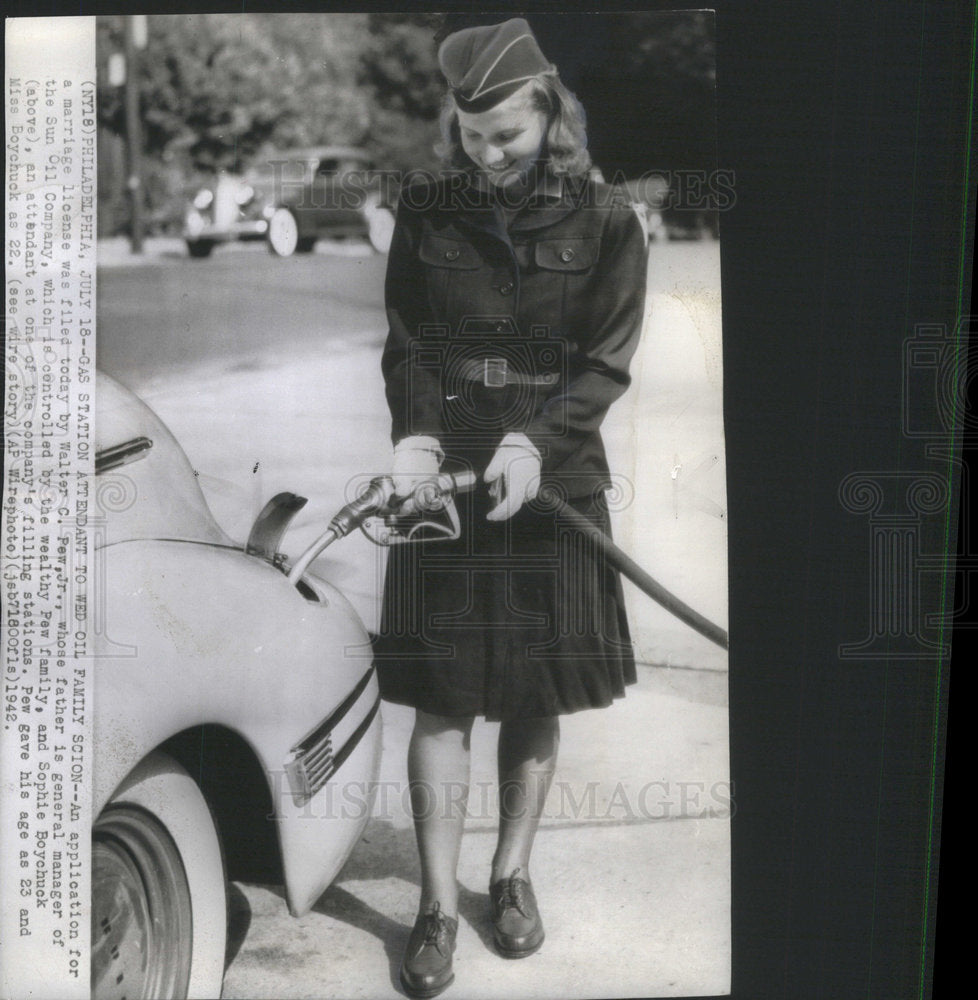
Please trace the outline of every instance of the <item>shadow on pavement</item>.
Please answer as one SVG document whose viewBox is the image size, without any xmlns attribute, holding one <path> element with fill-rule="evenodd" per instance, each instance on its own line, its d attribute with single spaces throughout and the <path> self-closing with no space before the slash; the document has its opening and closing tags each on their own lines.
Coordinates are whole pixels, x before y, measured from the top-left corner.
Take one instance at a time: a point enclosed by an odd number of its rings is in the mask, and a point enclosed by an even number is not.
<svg viewBox="0 0 978 1000">
<path fill-rule="evenodd" d="M 323 894 L 313 908 L 314 912 L 346 924 L 372 935 L 382 942 L 387 957 L 390 982 L 398 992 L 403 992 L 399 979 L 399 971 L 404 949 L 414 921 L 414 909 L 409 923 L 402 923 L 381 912 L 343 887 L 343 882 L 354 883 L 364 880 L 395 881 L 412 886 L 411 906 L 415 908 L 420 892 L 420 876 L 414 830 L 410 827 L 398 827 L 390 822 L 374 819 L 370 824 L 338 878 Z M 476 892 L 461 884 L 459 890 L 459 918 L 470 925 L 488 950 L 494 950 L 489 919 L 489 892 Z M 274 891 L 278 894 L 282 890 L 277 886 Z"/>
<path fill-rule="evenodd" d="M 399 967 L 411 928 L 384 915 L 340 886 L 333 884 L 313 907 L 313 911 L 372 934 L 383 943 L 388 962 L 389 977 L 393 987 L 402 992 L 399 982 Z"/>
<path fill-rule="evenodd" d="M 236 957 L 247 937 L 251 924 L 252 914 L 250 905 L 245 895 L 233 882 L 229 884 L 228 912 L 228 925 L 225 964 L 225 973 Z"/>
</svg>

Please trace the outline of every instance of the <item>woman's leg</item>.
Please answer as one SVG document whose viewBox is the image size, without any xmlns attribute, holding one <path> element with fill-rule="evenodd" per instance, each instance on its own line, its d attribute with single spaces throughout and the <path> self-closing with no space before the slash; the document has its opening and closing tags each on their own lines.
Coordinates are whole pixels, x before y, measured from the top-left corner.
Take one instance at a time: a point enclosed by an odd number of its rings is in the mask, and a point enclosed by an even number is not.
<svg viewBox="0 0 978 1000">
<path fill-rule="evenodd" d="M 438 901 L 442 914 L 457 918 L 458 898 L 456 875 L 464 823 L 470 776 L 470 736 L 473 719 L 436 716 L 416 709 L 415 723 L 409 746 L 408 765 L 412 808 L 421 866 L 421 913 L 427 912 Z"/>
<path fill-rule="evenodd" d="M 500 819 L 498 842 L 492 865 L 491 884 L 510 876 L 518 867 L 522 878 L 529 880 L 529 860 L 535 835 L 554 774 L 559 743 L 559 719 L 555 716 L 505 721 L 501 724 L 498 748 Z"/>
</svg>

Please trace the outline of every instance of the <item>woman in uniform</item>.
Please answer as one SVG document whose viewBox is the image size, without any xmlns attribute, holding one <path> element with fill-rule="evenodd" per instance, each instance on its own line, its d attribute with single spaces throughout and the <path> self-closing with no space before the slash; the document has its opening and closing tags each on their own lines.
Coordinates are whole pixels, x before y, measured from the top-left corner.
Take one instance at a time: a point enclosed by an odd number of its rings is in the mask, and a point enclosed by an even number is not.
<svg viewBox="0 0 978 1000">
<path fill-rule="evenodd" d="M 390 550 L 376 659 L 383 698 L 416 708 L 408 767 L 422 881 L 419 914 L 401 966 L 401 983 L 411 996 L 433 997 L 452 982 L 458 899 L 456 875 L 469 782 L 469 738 L 475 716 L 498 721 L 499 834 L 488 880 L 494 944 L 503 957 L 521 958 L 539 949 L 545 935 L 530 876 L 530 850 L 555 769 L 561 714 L 610 705 L 636 677 L 619 577 L 576 535 L 562 527 L 552 501 L 560 497 L 608 533 L 607 491 L 611 482 L 599 427 L 609 407 L 629 386 L 628 366 L 641 334 L 646 278 L 645 236 L 635 213 L 615 190 L 592 180 L 582 109 L 546 60 L 525 19 L 450 33 L 439 48 L 439 63 L 450 87 L 443 119 L 445 175 L 406 187 L 401 196 L 385 286 L 389 331 L 382 362 L 394 444 L 393 479 L 400 496 L 441 470 L 474 469 L 481 479 L 477 490 L 458 499 L 462 535 L 456 540 L 397 546 Z"/>
</svg>

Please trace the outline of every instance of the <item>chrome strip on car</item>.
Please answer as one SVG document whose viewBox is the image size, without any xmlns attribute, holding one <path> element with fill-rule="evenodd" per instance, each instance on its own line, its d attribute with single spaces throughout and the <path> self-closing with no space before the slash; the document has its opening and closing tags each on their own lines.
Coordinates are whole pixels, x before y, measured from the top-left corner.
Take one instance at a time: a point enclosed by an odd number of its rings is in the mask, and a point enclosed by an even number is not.
<svg viewBox="0 0 978 1000">
<path fill-rule="evenodd" d="M 109 447 L 97 453 L 95 461 L 95 472 L 98 474 L 138 460 L 144 458 L 149 450 L 153 445 L 153 441 L 143 435 L 123 443 Z"/>
<path fill-rule="evenodd" d="M 380 698 L 378 694 L 364 718 L 338 751 L 334 753 L 333 744 L 333 730 L 347 715 L 365 691 L 375 671 L 372 665 L 340 706 L 308 735 L 289 750 L 293 757 L 285 765 L 294 802 L 301 806 L 314 796 L 339 769 L 356 747 L 369 728 L 379 709 Z"/>
</svg>

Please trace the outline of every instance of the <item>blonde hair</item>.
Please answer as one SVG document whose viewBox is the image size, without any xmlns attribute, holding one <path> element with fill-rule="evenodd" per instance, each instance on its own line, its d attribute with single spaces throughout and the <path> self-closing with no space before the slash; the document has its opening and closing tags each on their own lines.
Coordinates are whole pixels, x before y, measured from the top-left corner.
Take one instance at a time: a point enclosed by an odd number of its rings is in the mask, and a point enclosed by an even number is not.
<svg viewBox="0 0 978 1000">
<path fill-rule="evenodd" d="M 533 109 L 545 113 L 548 122 L 543 153 L 549 171 L 556 176 L 580 177 L 587 174 L 591 166 L 591 159 L 587 149 L 586 116 L 582 105 L 560 80 L 555 67 L 531 79 L 533 86 L 530 97 Z M 462 145 L 456 104 L 450 91 L 445 98 L 439 120 L 442 138 L 435 148 L 435 152 L 441 159 L 444 167 L 451 170 L 466 170 L 474 166 Z"/>
</svg>

